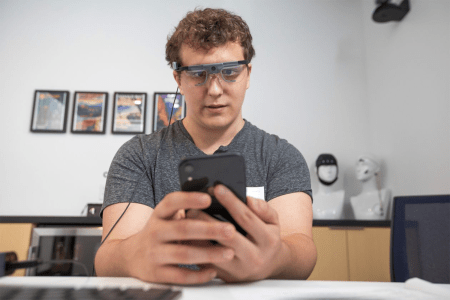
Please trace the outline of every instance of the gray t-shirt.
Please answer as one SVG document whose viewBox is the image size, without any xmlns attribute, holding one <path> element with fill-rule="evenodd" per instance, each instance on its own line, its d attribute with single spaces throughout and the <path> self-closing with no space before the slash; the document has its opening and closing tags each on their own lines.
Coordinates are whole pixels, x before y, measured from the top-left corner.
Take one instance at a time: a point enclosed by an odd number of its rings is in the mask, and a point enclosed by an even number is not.
<svg viewBox="0 0 450 300">
<path fill-rule="evenodd" d="M 115 156 L 109 169 L 102 212 L 105 207 L 117 203 L 131 202 L 144 204 L 153 208 L 169 193 L 180 190 L 178 171 L 178 165 L 183 158 L 194 156 L 207 156 L 194 143 L 194 142 L 180 120 L 168 127 L 149 135 L 139 135 L 126 142 L 119 150 Z M 246 169 L 247 191 L 247 196 L 257 196 L 267 201 L 282 195 L 297 192 L 303 192 L 312 197 L 309 171 L 305 160 L 299 151 L 285 140 L 262 131 L 246 120 L 245 125 L 228 146 L 220 146 L 213 155 L 220 153 L 238 153 L 244 157 Z"/>
</svg>

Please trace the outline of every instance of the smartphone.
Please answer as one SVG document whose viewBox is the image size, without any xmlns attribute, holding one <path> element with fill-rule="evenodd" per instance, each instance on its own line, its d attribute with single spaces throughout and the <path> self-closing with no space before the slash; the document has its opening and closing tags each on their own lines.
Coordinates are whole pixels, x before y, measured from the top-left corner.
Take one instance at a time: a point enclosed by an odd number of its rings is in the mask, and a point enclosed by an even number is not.
<svg viewBox="0 0 450 300">
<path fill-rule="evenodd" d="M 242 202 L 246 204 L 246 188 L 245 161 L 243 157 L 237 154 L 218 154 L 218 155 L 190 157 L 181 161 L 179 165 L 179 178 L 182 191 L 196 191 L 208 193 L 208 188 L 219 184 L 223 184 L 233 192 Z M 246 233 L 235 221 L 229 213 L 217 200 L 213 195 L 212 202 L 210 206 L 202 211 L 207 213 L 218 220 L 230 222 L 236 227 L 236 230 L 245 236 Z"/>
</svg>

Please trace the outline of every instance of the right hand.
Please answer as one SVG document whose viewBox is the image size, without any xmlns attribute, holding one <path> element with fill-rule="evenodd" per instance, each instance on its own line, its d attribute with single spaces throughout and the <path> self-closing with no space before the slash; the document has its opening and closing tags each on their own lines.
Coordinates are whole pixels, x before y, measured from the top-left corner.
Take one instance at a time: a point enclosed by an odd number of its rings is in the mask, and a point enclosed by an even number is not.
<svg viewBox="0 0 450 300">
<path fill-rule="evenodd" d="M 124 254 L 129 258 L 128 268 L 130 276 L 138 278 L 144 281 L 181 284 L 195 284 L 207 282 L 216 277 L 216 272 L 209 264 L 231 261 L 234 256 L 234 251 L 230 248 L 221 245 L 220 242 L 232 239 L 236 231 L 233 225 L 227 222 L 215 222 L 185 218 L 184 211 L 190 209 L 200 210 L 208 207 L 211 203 L 211 198 L 208 194 L 196 192 L 174 192 L 167 195 L 156 207 L 142 230 L 133 236 L 132 249 L 129 249 L 131 256 Z M 199 271 L 179 267 L 178 264 L 196 264 L 201 266 Z M 218 245 L 211 245 L 210 240 L 218 241 Z"/>
</svg>

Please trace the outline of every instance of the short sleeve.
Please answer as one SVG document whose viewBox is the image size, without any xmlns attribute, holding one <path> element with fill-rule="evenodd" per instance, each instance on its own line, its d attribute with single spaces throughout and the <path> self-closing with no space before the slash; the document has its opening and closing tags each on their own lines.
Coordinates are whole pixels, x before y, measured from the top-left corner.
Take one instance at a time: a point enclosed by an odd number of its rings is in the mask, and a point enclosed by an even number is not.
<svg viewBox="0 0 450 300">
<path fill-rule="evenodd" d="M 105 189 L 104 201 L 102 207 L 100 215 L 102 216 L 103 211 L 107 206 L 118 203 L 125 203 L 130 202 L 143 204 L 155 208 L 154 195 L 151 182 L 151 170 L 146 165 L 144 155 L 144 147 L 140 138 L 136 136 L 121 146 L 114 158 L 109 169 Z"/>
<path fill-rule="evenodd" d="M 274 198 L 287 194 L 298 192 L 303 192 L 307 194 L 312 198 L 312 194 L 309 169 L 305 160 L 299 150 L 285 140 L 279 140 L 276 151 L 273 154 L 269 166 L 269 170 L 267 182 L 267 189 L 266 200 L 268 201 Z"/>
</svg>

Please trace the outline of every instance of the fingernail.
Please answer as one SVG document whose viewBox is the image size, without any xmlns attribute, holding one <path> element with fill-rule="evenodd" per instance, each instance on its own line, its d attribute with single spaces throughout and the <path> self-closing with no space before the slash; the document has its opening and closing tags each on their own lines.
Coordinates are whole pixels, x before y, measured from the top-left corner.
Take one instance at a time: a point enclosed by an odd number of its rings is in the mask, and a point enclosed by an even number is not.
<svg viewBox="0 0 450 300">
<path fill-rule="evenodd" d="M 209 196 L 207 195 L 201 195 L 198 199 L 200 203 L 200 204 L 204 204 L 208 203 L 209 199 Z"/>
<path fill-rule="evenodd" d="M 218 194 L 223 195 L 226 193 L 226 189 L 222 186 L 218 186 L 218 192 L 217 190 Z"/>
</svg>

